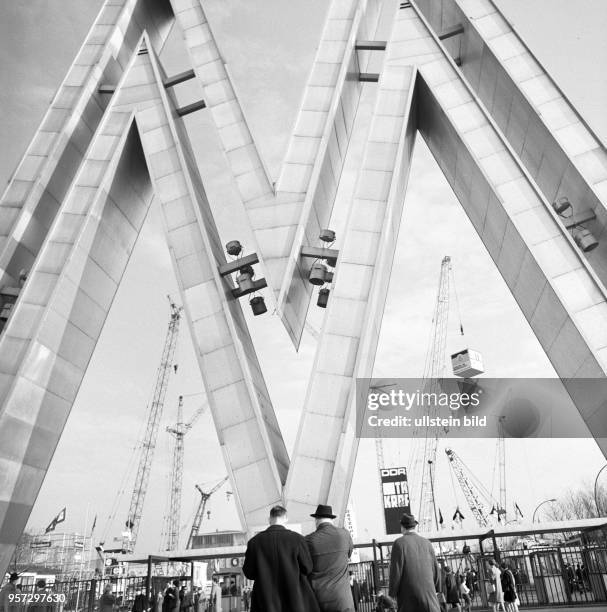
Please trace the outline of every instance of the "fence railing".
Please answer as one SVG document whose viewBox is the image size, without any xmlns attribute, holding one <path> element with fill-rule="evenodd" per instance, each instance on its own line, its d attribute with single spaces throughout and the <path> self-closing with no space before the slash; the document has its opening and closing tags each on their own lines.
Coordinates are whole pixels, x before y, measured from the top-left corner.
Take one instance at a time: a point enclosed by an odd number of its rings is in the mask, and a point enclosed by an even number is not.
<svg viewBox="0 0 607 612">
<path fill-rule="evenodd" d="M 607 602 L 607 545 L 588 545 L 557 545 L 526 549 L 500 550 L 499 561 L 505 563 L 512 572 L 515 582 L 519 606 L 523 608 L 544 608 L 558 605 L 572 607 L 602 604 Z M 441 565 L 448 566 L 459 581 L 465 581 L 471 592 L 472 610 L 490 609 L 489 596 L 491 582 L 489 568 L 489 559 L 495 559 L 494 554 L 469 553 L 437 555 Z M 389 547 L 384 547 L 375 574 L 378 578 L 378 587 L 388 586 Z"/>
<path fill-rule="evenodd" d="M 562 606 L 577 607 L 607 603 L 607 545 L 563 545 L 525 549 L 500 550 L 499 559 L 508 565 L 514 576 L 520 608 L 532 608 Z M 159 612 L 159 595 L 173 578 L 167 575 L 157 575 L 153 566 L 152 575 L 124 576 L 90 580 L 57 582 L 43 589 L 32 585 L 25 585 L 20 592 L 32 596 L 18 608 L 20 612 L 99 612 L 102 593 L 109 586 L 113 597 L 113 611 L 118 612 L 131 612 L 137 593 L 150 595 L 146 608 L 152 612 Z M 377 592 L 381 589 L 388 590 L 390 545 L 377 545 L 373 547 L 373 559 L 350 564 L 349 569 L 353 575 L 359 612 L 375 612 Z M 438 554 L 440 563 L 450 567 L 454 576 L 469 585 L 473 610 L 489 609 L 489 560 L 494 554 L 479 553 L 457 554 Z M 222 612 L 240 612 L 246 610 L 246 600 L 243 596 L 247 582 L 239 566 L 226 572 Z M 206 606 L 196 600 L 186 612 L 205 612 Z M 190 590 L 191 576 L 177 576 L 186 591 Z M 209 567 L 213 567 L 213 560 L 206 559 Z M 54 594 L 49 602 L 48 594 Z M 234 590 L 229 593 L 232 582 Z"/>
</svg>

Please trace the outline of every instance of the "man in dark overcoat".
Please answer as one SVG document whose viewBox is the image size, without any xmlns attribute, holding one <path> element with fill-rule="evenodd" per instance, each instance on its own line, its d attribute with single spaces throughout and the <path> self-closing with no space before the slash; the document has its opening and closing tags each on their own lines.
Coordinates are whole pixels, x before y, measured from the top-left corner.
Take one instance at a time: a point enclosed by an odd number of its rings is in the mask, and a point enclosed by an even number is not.
<svg viewBox="0 0 607 612">
<path fill-rule="evenodd" d="M 270 526 L 265 530 L 255 535 L 248 543 L 243 566 L 243 574 L 254 582 L 251 598 L 251 612 L 320 612 L 307 576 L 312 571 L 312 562 L 304 537 L 286 528 L 287 516 L 286 508 L 274 505 L 270 512 Z"/>
<path fill-rule="evenodd" d="M 167 585 L 164 595 L 162 607 L 162 612 L 175 612 L 178 610 L 179 602 L 179 596 L 178 592 L 179 586 L 179 580 L 176 579 Z"/>
<path fill-rule="evenodd" d="M 348 570 L 348 563 L 353 550 L 353 543 L 349 532 L 345 529 L 336 527 L 333 523 L 334 516 L 331 506 L 319 505 L 315 513 L 310 515 L 316 519 L 316 531 L 305 537 L 312 557 L 313 565 L 313 570 L 309 577 L 320 608 L 321 612 L 354 612 L 354 605 Z"/>
<path fill-rule="evenodd" d="M 413 516 L 408 514 L 403 514 L 401 521 L 401 530 L 402 536 L 394 542 L 391 554 L 389 589 L 390 596 L 397 599 L 398 612 L 441 612 L 436 592 L 440 589 L 440 571 L 431 542 L 415 533 L 417 522 Z"/>
</svg>

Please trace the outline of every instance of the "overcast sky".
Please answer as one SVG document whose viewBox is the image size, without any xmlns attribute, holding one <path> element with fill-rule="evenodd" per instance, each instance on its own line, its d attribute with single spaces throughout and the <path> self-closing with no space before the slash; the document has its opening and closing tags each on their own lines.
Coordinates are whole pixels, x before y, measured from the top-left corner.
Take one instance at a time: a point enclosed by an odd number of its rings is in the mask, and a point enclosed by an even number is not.
<svg viewBox="0 0 607 612">
<path fill-rule="evenodd" d="M 81 530 L 98 515 L 96 538 L 102 535 L 124 473 L 141 433 L 168 322 L 167 293 L 177 294 L 158 214 L 153 210 L 143 230 L 30 520 L 31 528 L 44 527 L 63 506 L 67 506 L 66 530 Z M 421 139 L 416 150 L 376 366 L 376 375 L 413 377 L 421 375 L 442 257 L 451 254 L 467 344 L 483 353 L 487 374 L 493 377 L 548 377 L 556 375 Z M 291 1 L 204 0 L 204 4 L 222 52 L 230 67 L 245 113 L 272 175 L 277 177 L 326 12 L 325 0 Z M 100 7 L 101 0 L 14 0 L 0 4 L 0 89 L 1 113 L 0 183 L 5 184 L 38 125 L 45 110 Z M 607 56 L 607 14 L 602 0 L 577 0 L 572 20 L 571 3 L 564 0 L 499 0 L 498 5 L 604 142 L 607 134 L 607 89 L 603 67 Z M 509 496 L 530 516 L 536 504 L 592 479 L 605 461 L 592 440 L 543 441 L 508 441 L 507 453 Z M 300 353 L 296 355 L 277 318 L 269 315 L 249 321 L 287 444 L 292 447 L 314 353 L 314 341 L 306 333 Z M 163 429 L 174 420 L 178 394 L 186 396 L 186 419 L 201 403 L 201 383 L 190 340 L 182 333 L 178 352 L 179 370 L 169 389 L 139 542 L 139 550 L 156 550 L 168 496 L 169 437 Z M 252 245 L 241 206 L 222 159 L 213 153 L 216 143 L 205 111 L 188 119 L 209 195 L 217 214 L 222 240 L 237 239 Z M 194 484 L 218 481 L 225 473 L 212 421 L 206 413 L 187 436 L 182 514 L 185 535 L 197 501 Z M 382 521 L 373 442 L 362 441 L 353 489 L 359 535 L 379 532 Z M 495 481 L 494 441 L 452 444 L 489 489 Z M 235 510 L 224 489 L 210 501 L 211 517 L 203 526 L 207 530 L 239 527 Z M 332 225 L 339 235 L 362 142 L 355 141 Z M 458 501 L 445 462 L 437 470 L 438 503 L 446 517 L 451 515 Z M 169 73 L 186 68 L 176 31 L 162 59 Z M 132 469 L 113 524 L 108 529 L 108 538 L 117 535 L 125 518 L 133 475 Z M 464 348 L 457 334 L 457 312 L 452 310 L 448 349 Z M 409 448 L 387 448 L 388 459 L 407 465 Z M 368 85 L 360 112 L 371 109 L 374 85 Z M 313 324 L 320 326 L 321 309 L 312 309 Z"/>
</svg>

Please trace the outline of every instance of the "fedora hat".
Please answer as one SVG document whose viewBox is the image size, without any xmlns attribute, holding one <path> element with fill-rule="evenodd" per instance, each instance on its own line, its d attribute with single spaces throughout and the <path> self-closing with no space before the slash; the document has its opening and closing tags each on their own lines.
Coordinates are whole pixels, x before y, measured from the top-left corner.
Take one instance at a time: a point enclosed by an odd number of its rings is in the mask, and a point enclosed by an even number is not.
<svg viewBox="0 0 607 612">
<path fill-rule="evenodd" d="M 406 513 L 404 513 L 401 518 L 400 523 L 401 525 L 407 529 L 410 529 L 414 527 L 418 524 L 418 522 L 413 515 Z"/>
<path fill-rule="evenodd" d="M 328 518 L 332 519 L 337 517 L 332 513 L 332 506 L 319 504 L 317 507 L 316 512 L 310 515 L 311 517 L 318 518 Z"/>
</svg>

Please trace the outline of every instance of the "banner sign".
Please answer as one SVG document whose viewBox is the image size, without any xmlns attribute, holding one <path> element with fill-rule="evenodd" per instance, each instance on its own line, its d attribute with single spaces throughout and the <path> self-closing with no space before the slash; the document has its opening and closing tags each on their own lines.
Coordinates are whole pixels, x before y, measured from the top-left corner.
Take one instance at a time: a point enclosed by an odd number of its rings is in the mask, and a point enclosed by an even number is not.
<svg viewBox="0 0 607 612">
<path fill-rule="evenodd" d="M 400 520 L 403 513 L 410 513 L 410 502 L 406 467 L 399 467 L 397 468 L 384 468 L 380 470 L 386 531 L 387 535 L 400 533 Z"/>
</svg>

